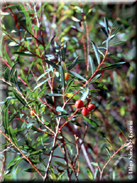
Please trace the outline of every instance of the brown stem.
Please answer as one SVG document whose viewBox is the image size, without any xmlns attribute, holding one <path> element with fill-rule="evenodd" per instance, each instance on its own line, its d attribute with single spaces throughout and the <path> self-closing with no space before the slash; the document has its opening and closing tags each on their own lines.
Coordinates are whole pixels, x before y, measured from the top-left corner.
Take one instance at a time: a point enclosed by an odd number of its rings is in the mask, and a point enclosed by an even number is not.
<svg viewBox="0 0 137 183">
<path fill-rule="evenodd" d="M 8 137 L 3 133 L 1 129 L 0 128 L 0 133 L 9 141 L 10 141 L 11 144 L 22 154 L 23 158 L 27 160 L 32 167 L 37 171 L 42 178 L 44 177 L 41 173 L 33 164 L 29 159 L 26 155 L 25 157 L 25 154 L 14 144 L 10 138 L 11 137 Z"/>
<path fill-rule="evenodd" d="M 59 126 L 61 118 L 59 118 L 57 122 L 56 133 L 54 133 L 54 136 L 53 143 L 50 155 L 49 160 L 47 166 L 47 168 L 45 174 L 43 178 L 43 182 L 44 180 L 45 182 L 48 175 L 49 169 L 52 159 L 55 147 L 57 137 L 58 133 Z"/>
<path fill-rule="evenodd" d="M 100 180 L 102 180 L 102 175 L 105 168 L 112 159 L 113 157 L 114 159 L 114 157 L 121 149 L 130 145 L 131 145 L 131 142 L 127 143 L 126 143 L 121 146 L 110 158 L 103 167 L 100 173 Z"/>
<path fill-rule="evenodd" d="M 8 7 L 6 3 L 5 4 L 7 8 L 8 8 L 12 15 L 15 19 L 16 20 L 17 20 L 24 29 L 34 38 L 36 39 L 34 40 L 36 40 L 41 44 L 43 45 L 43 43 L 39 40 L 32 34 L 31 34 L 29 30 L 28 32 L 28 30 L 18 19 L 14 14 L 10 8 Z"/>
<path fill-rule="evenodd" d="M 69 117 L 67 122 L 66 120 L 63 125 L 59 128 L 58 132 L 67 124 L 72 117 L 76 114 L 79 109 L 78 109 L 72 114 L 73 115 Z"/>
</svg>

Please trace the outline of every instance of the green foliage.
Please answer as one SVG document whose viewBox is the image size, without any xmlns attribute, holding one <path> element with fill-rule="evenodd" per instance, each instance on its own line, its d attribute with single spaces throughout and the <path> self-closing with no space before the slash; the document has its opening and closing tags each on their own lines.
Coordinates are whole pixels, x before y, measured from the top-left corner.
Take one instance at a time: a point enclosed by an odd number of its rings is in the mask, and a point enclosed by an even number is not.
<svg viewBox="0 0 137 183">
<path fill-rule="evenodd" d="M 134 111 L 135 101 L 134 97 L 135 87 L 135 22 L 133 10 L 135 6 L 134 4 L 123 4 L 109 5 L 108 3 L 102 4 L 81 3 L 73 2 L 69 3 L 65 2 L 51 3 L 9 3 L 2 4 L 2 11 L 0 11 L 2 28 L 0 42 L 2 44 L 0 53 L 2 65 L 0 80 L 1 84 L 0 91 L 1 89 L 4 98 L 0 102 L 0 115 L 2 130 L 0 128 L 0 133 L 3 137 L 3 141 L 0 145 L 1 149 L 1 181 L 16 180 L 26 179 L 27 181 L 42 180 L 76 180 L 124 180 L 128 179 L 127 171 L 129 158 L 127 158 L 125 148 L 130 139 L 129 134 L 128 123 L 134 119 Z M 84 108 L 91 102 L 96 106 L 94 110 L 89 112 L 88 116 L 83 116 L 80 109 L 76 110 L 75 103 L 79 99 L 84 101 Z M 69 79 L 65 81 L 65 73 L 69 73 Z M 134 137 L 134 128 L 131 136 Z M 136 171 L 134 166 L 133 173 Z"/>
</svg>

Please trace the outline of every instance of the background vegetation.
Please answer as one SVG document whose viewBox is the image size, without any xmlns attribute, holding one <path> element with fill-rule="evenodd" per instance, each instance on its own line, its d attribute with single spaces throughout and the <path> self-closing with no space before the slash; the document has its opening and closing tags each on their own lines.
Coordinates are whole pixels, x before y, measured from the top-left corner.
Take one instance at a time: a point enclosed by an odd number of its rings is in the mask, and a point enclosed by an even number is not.
<svg viewBox="0 0 137 183">
<path fill-rule="evenodd" d="M 2 92 L 2 101 L 0 102 L 1 122 L 1 146 L 0 159 L 1 170 L 0 177 L 1 181 L 6 180 L 97 180 L 127 180 L 128 176 L 130 145 L 135 143 L 134 134 L 135 124 L 133 123 L 133 128 L 132 137 L 129 138 L 131 122 L 135 120 L 135 61 L 135 3 L 125 4 L 111 4 L 105 3 L 99 4 L 87 3 L 83 4 L 74 2 L 70 3 L 65 2 L 52 4 L 47 2 L 43 3 L 27 3 L 8 3 L 2 4 L 1 13 L 1 53 L 0 51 L 1 63 L 0 89 Z M 87 116 L 83 116 L 80 111 L 76 109 L 74 104 L 79 99 L 84 100 L 84 107 L 89 102 L 95 104 L 96 108 Z M 132 159 L 134 163 L 133 170 L 133 178 L 135 175 L 135 158 L 133 147 L 133 154 Z M 65 81 L 64 75 L 66 72 L 70 75 L 69 80 Z"/>
</svg>

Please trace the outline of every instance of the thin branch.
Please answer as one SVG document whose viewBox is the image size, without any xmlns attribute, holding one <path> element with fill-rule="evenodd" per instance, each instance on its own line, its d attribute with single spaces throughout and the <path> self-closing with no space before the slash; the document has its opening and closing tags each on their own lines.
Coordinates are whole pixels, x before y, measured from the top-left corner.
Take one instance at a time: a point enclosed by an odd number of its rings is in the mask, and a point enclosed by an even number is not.
<svg viewBox="0 0 137 183">
<path fill-rule="evenodd" d="M 103 167 L 100 173 L 100 180 L 102 180 L 102 175 L 104 170 L 108 164 L 120 150 L 123 149 L 123 148 L 128 146 L 131 145 L 131 142 L 127 143 L 126 143 L 121 146 L 110 158 Z"/>
<path fill-rule="evenodd" d="M 47 168 L 45 174 L 43 178 L 43 181 L 45 181 L 48 175 L 49 169 L 52 159 L 55 147 L 57 137 L 58 133 L 58 131 L 60 123 L 61 118 L 60 117 L 57 121 L 56 133 L 54 133 L 54 136 L 53 143 L 50 155 L 49 160 L 47 166 Z"/>
<path fill-rule="evenodd" d="M 12 15 L 15 19 L 16 20 L 17 20 L 24 29 L 36 40 L 41 44 L 43 45 L 43 43 L 39 40 L 32 34 L 31 34 L 29 30 L 28 32 L 28 30 L 19 20 L 14 14 L 10 8 L 8 7 L 6 3 L 5 4 L 7 8 L 8 8 Z"/>
<path fill-rule="evenodd" d="M 38 172 L 41 177 L 43 177 L 43 176 L 39 170 L 34 166 L 36 165 L 32 165 L 34 164 L 29 160 L 30 159 L 26 156 L 25 155 L 13 142 L 10 138 L 11 137 L 8 137 L 3 133 L 1 129 L 0 128 L 0 133 L 9 141 L 10 141 L 11 144 L 22 154 L 23 158 L 27 160 L 32 167 Z"/>
</svg>

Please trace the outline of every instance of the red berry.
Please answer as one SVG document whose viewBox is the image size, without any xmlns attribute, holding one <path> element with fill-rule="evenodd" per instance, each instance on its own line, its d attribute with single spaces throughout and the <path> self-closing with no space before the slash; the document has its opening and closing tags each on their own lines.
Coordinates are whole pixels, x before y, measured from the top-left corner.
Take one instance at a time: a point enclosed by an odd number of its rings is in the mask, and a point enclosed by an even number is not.
<svg viewBox="0 0 137 183">
<path fill-rule="evenodd" d="M 84 103 L 82 100 L 77 100 L 75 103 L 75 107 L 78 109 L 83 107 Z"/>
<path fill-rule="evenodd" d="M 81 114 L 85 116 L 87 116 L 89 113 L 88 109 L 85 107 L 81 110 Z"/>
<path fill-rule="evenodd" d="M 68 80 L 70 76 L 68 73 L 65 73 L 65 80 Z"/>
<path fill-rule="evenodd" d="M 95 105 L 93 104 L 89 104 L 87 107 L 88 111 L 93 111 L 91 110 L 95 109 Z"/>
</svg>

